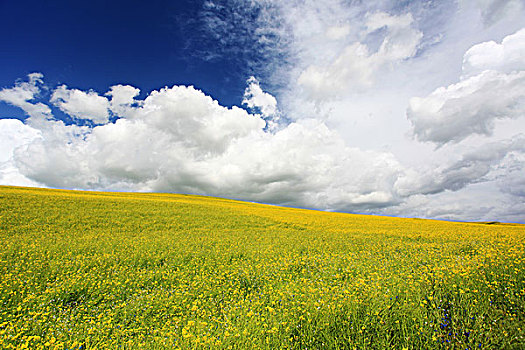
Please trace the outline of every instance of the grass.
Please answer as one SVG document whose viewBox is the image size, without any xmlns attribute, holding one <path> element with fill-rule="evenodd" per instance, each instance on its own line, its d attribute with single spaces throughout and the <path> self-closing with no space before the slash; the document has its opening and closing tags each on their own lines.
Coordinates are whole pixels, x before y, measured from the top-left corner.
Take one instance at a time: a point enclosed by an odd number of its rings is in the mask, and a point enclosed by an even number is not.
<svg viewBox="0 0 525 350">
<path fill-rule="evenodd" d="M 0 187 L 0 348 L 61 349 L 280 349 L 524 349 L 525 310 L 525 226 L 514 224 L 463 223 L 331 213 L 269 206 L 215 198 L 183 195 L 84 192 L 8 187 Z"/>
</svg>

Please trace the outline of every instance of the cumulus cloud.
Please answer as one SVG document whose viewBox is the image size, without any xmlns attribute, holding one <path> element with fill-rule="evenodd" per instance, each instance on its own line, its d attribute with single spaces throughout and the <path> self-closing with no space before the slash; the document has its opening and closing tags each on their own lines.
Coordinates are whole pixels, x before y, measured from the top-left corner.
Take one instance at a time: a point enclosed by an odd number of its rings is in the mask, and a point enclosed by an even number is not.
<svg viewBox="0 0 525 350">
<path fill-rule="evenodd" d="M 465 53 L 463 61 L 463 74 L 469 76 L 475 75 L 487 70 L 493 70 L 505 73 L 510 73 L 514 71 L 518 71 L 525 70 L 525 39 L 525 29 L 522 29 L 517 32 L 507 36 L 502 40 L 501 44 L 491 41 L 484 42 L 473 46 Z"/>
<path fill-rule="evenodd" d="M 510 191 L 511 175 L 523 167 L 517 159 L 523 154 L 517 148 L 507 147 L 524 125 L 521 121 L 522 79 L 520 64 L 519 35 L 509 35 L 525 25 L 521 1 L 486 1 L 400 2 L 386 1 L 352 2 L 330 0 L 289 2 L 276 0 L 250 2 L 272 4 L 271 11 L 261 8 L 256 21 L 262 31 L 280 28 L 274 41 L 286 44 L 273 59 L 264 74 L 259 74 L 270 91 L 278 91 L 279 110 L 289 119 L 299 121 L 309 118 L 322 119 L 331 130 L 336 129 L 350 149 L 373 150 L 382 155 L 389 154 L 397 164 L 398 172 L 390 172 L 392 183 L 385 185 L 388 191 L 373 190 L 358 196 L 354 193 L 343 200 L 349 205 L 358 198 L 390 197 L 385 207 L 375 206 L 375 213 L 418 215 L 457 219 L 462 217 L 471 219 L 494 215 L 523 221 Z M 474 161 L 470 153 L 487 147 L 502 149 L 492 160 Z M 493 60 L 501 54 L 487 53 L 482 59 L 483 51 L 477 44 L 492 41 L 505 53 L 499 63 Z M 496 198 L 494 205 L 483 207 L 478 203 L 492 197 Z M 275 61 L 287 70 L 275 70 Z M 236 0 L 222 2 L 222 4 L 238 4 Z M 236 35 L 247 33 L 240 27 Z M 280 57 L 288 57 L 283 64 Z M 345 198 L 343 194 L 331 198 Z"/>
<path fill-rule="evenodd" d="M 15 119 L 0 119 L 0 162 L 4 162 L 9 161 L 12 157 L 15 149 L 29 143 L 40 136 L 40 132 L 26 125 L 22 121 Z"/>
<path fill-rule="evenodd" d="M 119 115 L 126 116 L 130 112 L 134 109 L 132 107 L 140 104 L 141 102 L 134 99 L 141 93 L 139 89 L 129 85 L 119 85 L 111 86 L 110 90 L 105 95 L 111 97 L 110 105 L 110 109 L 114 114 Z"/>
<path fill-rule="evenodd" d="M 15 119 L 0 119 L 0 184 L 6 185 L 27 186 L 42 186 L 22 175 L 17 167 L 13 163 L 13 157 L 15 150 L 23 148 L 33 141 L 41 137 L 41 133 L 39 131 L 28 126 L 19 120 Z"/>
<path fill-rule="evenodd" d="M 277 99 L 272 95 L 263 91 L 260 86 L 259 82 L 256 78 L 252 76 L 247 81 L 248 86 L 245 91 L 242 103 L 255 112 L 260 114 L 266 122 L 268 130 L 274 130 L 278 127 L 279 119 L 279 113 L 277 107 Z"/>
<path fill-rule="evenodd" d="M 76 89 L 68 89 L 66 85 L 62 85 L 55 89 L 51 97 L 50 101 L 58 107 L 65 113 L 74 118 L 90 120 L 97 124 L 103 124 L 107 122 L 109 117 L 109 109 L 110 105 L 108 99 L 102 96 L 100 96 L 93 90 L 86 92 Z"/>
<path fill-rule="evenodd" d="M 35 118 L 48 118 L 51 114 L 51 109 L 46 105 L 40 102 L 31 102 L 37 97 L 41 91 L 39 86 L 44 82 L 42 80 L 43 76 L 41 73 L 32 73 L 28 75 L 28 82 L 17 82 L 14 87 L 0 90 L 0 101 L 3 101 L 20 108 L 28 115 Z"/>
<path fill-rule="evenodd" d="M 493 180 L 490 175 L 498 172 L 498 168 L 504 167 L 511 167 L 522 172 L 525 168 L 525 164 L 522 160 L 517 161 L 514 156 L 525 154 L 525 135 L 520 134 L 510 139 L 484 144 L 476 149 L 463 154 L 460 159 L 449 164 L 445 164 L 437 168 L 417 173 L 415 171 L 407 172 L 404 176 L 400 177 L 396 185 L 397 190 L 400 195 L 407 196 L 418 194 L 436 194 L 447 190 L 454 191 L 458 191 L 472 184 Z M 508 173 L 508 168 L 504 173 Z"/>
<path fill-rule="evenodd" d="M 277 111 L 277 102 L 274 96 L 263 91 L 260 86 L 259 82 L 256 78 L 252 76 L 247 80 L 248 86 L 245 91 L 244 95 L 243 104 L 245 104 L 250 108 L 258 108 L 263 116 L 270 116 L 274 115 Z"/>
<path fill-rule="evenodd" d="M 451 153 L 450 160 L 444 164 L 433 166 L 429 163 L 422 169 L 409 169 L 399 177 L 395 185 L 396 193 L 404 199 L 399 204 L 383 209 L 383 213 L 389 215 L 447 219 L 446 220 L 524 222 L 524 215 L 525 203 L 523 199 L 525 195 L 525 183 L 522 178 L 525 170 L 525 135 L 519 134 L 511 138 L 485 143 L 462 154 L 458 154 L 455 160 L 453 154 L 462 149 L 458 145 L 449 148 L 446 152 Z"/>
<path fill-rule="evenodd" d="M 429 95 L 423 98 L 411 98 L 407 116 L 414 126 L 413 133 L 420 141 L 429 141 L 439 144 L 444 144 L 450 142 L 458 142 L 473 134 L 481 134 L 490 135 L 494 128 L 494 119 L 523 117 L 525 109 L 525 72 L 517 72 L 506 74 L 494 71 L 484 71 L 484 72 L 446 87 L 437 89 Z"/>
<path fill-rule="evenodd" d="M 230 109 L 220 106 L 217 101 L 192 87 L 180 86 L 175 86 L 151 92 L 140 108 L 134 111 L 130 118 L 143 122 L 153 128 L 163 130 L 170 136 L 171 140 L 182 145 L 189 151 L 194 150 L 204 155 L 224 151 L 234 139 L 248 135 L 255 130 L 262 129 L 265 125 L 264 121 L 257 117 L 249 114 L 244 110 L 235 106 Z"/>
<path fill-rule="evenodd" d="M 261 90 L 255 80 L 250 79 L 247 100 L 268 113 L 252 114 L 238 107 L 226 108 L 194 87 L 178 86 L 153 91 L 143 100 L 134 100 L 139 91 L 129 86 L 113 86 L 107 96 L 112 96 L 111 108 L 127 108 L 119 120 L 90 128 L 64 124 L 60 121 L 48 121 L 44 124 L 38 124 L 40 137 L 29 140 L 14 150 L 13 163 L 24 176 L 51 187 L 70 188 L 181 192 L 186 193 L 202 193 L 258 201 L 324 209 L 365 211 L 387 206 L 398 201 L 392 185 L 403 169 L 391 154 L 346 147 L 339 135 L 318 120 L 306 119 L 291 123 L 271 132 L 265 128 L 264 114 L 276 113 L 275 100 Z"/>
<path fill-rule="evenodd" d="M 408 119 L 412 122 L 414 135 L 421 141 L 430 141 L 440 145 L 450 142 L 458 142 L 473 134 L 481 134 L 490 135 L 494 129 L 494 121 L 498 119 L 523 117 L 525 113 L 525 64 L 522 58 L 525 46 L 525 30 L 521 30 L 516 33 L 505 37 L 500 45 L 494 42 L 485 42 L 474 46 L 465 53 L 463 62 L 464 76 L 460 82 L 444 87 L 440 87 L 427 96 L 422 98 L 416 97 L 411 99 L 407 114 Z"/>
<path fill-rule="evenodd" d="M 112 85 L 105 94 L 59 86 L 53 92 L 55 105 L 76 119 L 92 119 L 88 126 L 68 125 L 52 118 L 49 107 L 39 101 L 42 78 L 39 74 L 4 91 L 3 100 L 20 107 L 30 115 L 24 126 L 38 130 L 39 137 L 28 138 L 13 150 L 2 179 L 20 176 L 45 186 L 66 188 L 197 193 L 279 204 L 323 209 L 464 220 L 497 220 L 524 221 L 522 173 L 525 168 L 523 105 L 524 78 L 523 55 L 523 9 L 512 0 L 420 2 L 318 0 L 314 1 L 254 0 L 207 1 L 200 16 L 190 24 L 204 24 L 203 36 L 209 51 L 197 51 L 196 55 L 210 61 L 224 55 L 248 63 L 249 71 L 234 72 L 249 80 L 241 103 L 248 109 L 228 108 L 191 86 L 168 87 L 140 95 L 140 89 L 127 85 Z M 35 106 L 41 108 L 40 113 L 29 112 Z"/>
</svg>

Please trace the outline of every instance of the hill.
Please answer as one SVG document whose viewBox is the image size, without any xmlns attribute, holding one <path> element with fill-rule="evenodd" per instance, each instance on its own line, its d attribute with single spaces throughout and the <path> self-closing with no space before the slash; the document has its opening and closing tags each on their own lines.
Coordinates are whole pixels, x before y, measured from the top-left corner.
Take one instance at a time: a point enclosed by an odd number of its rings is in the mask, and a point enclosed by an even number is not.
<svg viewBox="0 0 525 350">
<path fill-rule="evenodd" d="M 0 348 L 63 349 L 128 349 L 225 348 L 298 349 L 315 348 L 438 349 L 446 345 L 451 348 L 523 348 L 525 305 L 525 225 L 492 223 L 464 223 L 332 213 L 272 206 L 215 198 L 188 195 L 87 192 L 9 187 L 0 187 Z"/>
</svg>

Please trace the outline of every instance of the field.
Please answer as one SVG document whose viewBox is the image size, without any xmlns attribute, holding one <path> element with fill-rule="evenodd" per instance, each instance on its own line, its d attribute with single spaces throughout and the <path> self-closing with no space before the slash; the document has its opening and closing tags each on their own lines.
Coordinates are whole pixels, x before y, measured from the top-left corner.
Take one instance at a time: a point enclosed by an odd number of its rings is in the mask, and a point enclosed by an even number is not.
<svg viewBox="0 0 525 350">
<path fill-rule="evenodd" d="M 8 187 L 0 187 L 0 348 L 59 349 L 347 349 L 525 349 L 525 225 L 485 223 L 463 223 L 331 213 L 269 206 L 214 198 L 183 195 L 80 192 Z"/>
</svg>

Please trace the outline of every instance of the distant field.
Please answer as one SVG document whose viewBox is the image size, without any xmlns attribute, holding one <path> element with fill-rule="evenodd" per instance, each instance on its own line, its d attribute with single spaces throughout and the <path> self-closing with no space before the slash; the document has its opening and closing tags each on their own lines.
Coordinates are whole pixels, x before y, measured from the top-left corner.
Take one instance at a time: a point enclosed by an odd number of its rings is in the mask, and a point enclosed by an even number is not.
<svg viewBox="0 0 525 350">
<path fill-rule="evenodd" d="M 460 223 L 331 213 L 268 206 L 207 197 L 179 195 L 80 192 L 8 187 L 0 187 L 0 349 L 175 349 L 179 348 L 270 349 L 288 348 L 293 349 L 525 349 L 525 225 Z"/>
</svg>

